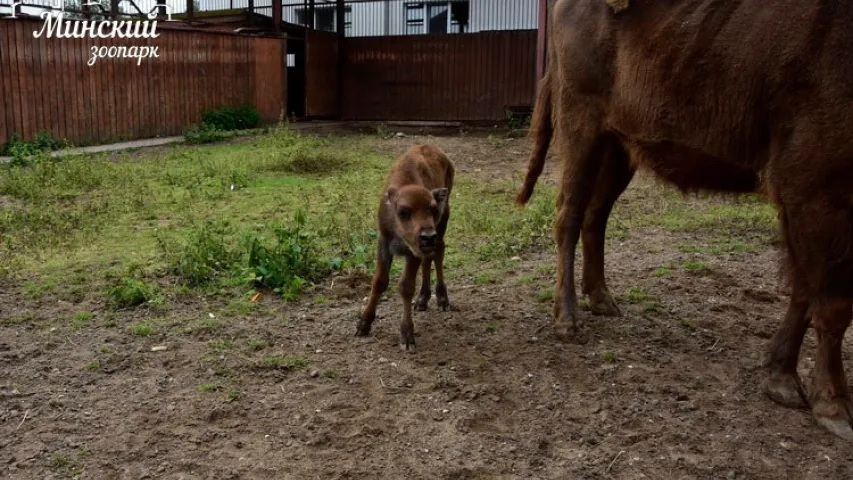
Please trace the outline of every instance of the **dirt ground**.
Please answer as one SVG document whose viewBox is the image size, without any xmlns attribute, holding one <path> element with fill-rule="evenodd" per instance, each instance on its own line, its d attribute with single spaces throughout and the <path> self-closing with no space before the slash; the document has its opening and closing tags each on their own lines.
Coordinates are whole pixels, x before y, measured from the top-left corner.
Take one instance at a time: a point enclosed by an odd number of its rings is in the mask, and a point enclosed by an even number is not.
<svg viewBox="0 0 853 480">
<path fill-rule="evenodd" d="M 17 284 L 0 288 L 0 310 L 7 319 L 26 311 L 35 312 L 32 323 L 0 322 L 0 477 L 12 479 L 86 478 L 91 479 L 327 479 L 351 478 L 524 479 L 607 478 L 634 479 L 806 479 L 853 478 L 853 449 L 818 426 L 809 412 L 783 409 L 765 398 L 760 391 L 762 353 L 785 309 L 785 296 L 777 289 L 777 252 L 770 248 L 740 256 L 709 256 L 710 272 L 701 276 L 678 270 L 662 277 L 651 274 L 660 265 L 685 262 L 696 254 L 679 251 L 674 245 L 702 241 L 702 234 L 646 228 L 610 245 L 607 251 L 607 277 L 614 294 L 640 287 L 658 300 L 654 308 L 622 299 L 623 318 L 590 318 L 591 342 L 585 345 L 563 344 L 552 336 L 550 302 L 541 301 L 534 286 L 514 280 L 530 275 L 541 285 L 552 286 L 555 256 L 548 250 L 517 259 L 512 272 L 494 284 L 448 284 L 453 312 L 437 312 L 433 298 L 428 312 L 415 312 L 418 353 L 406 354 L 396 347 L 400 304 L 393 292 L 381 303 L 371 337 L 354 338 L 355 322 L 370 288 L 368 277 L 332 278 L 311 293 L 330 299 L 319 305 L 307 299 L 290 305 L 264 294 L 259 309 L 227 324 L 214 338 L 230 337 L 237 346 L 250 338 L 265 341 L 269 352 L 305 357 L 311 363 L 304 369 L 268 368 L 248 349 L 211 350 L 213 334 L 202 331 L 182 336 L 133 337 L 121 328 L 40 328 L 37 322 L 82 310 L 105 311 L 94 296 L 77 305 L 51 295 L 37 301 L 24 298 Z M 529 150 L 525 139 L 429 138 L 447 150 L 460 172 L 517 181 Z M 223 308 L 213 300 L 190 295 L 183 300 L 175 323 Z M 647 179 L 637 178 L 622 201 L 640 201 L 660 189 Z M 803 353 L 800 372 L 808 385 L 814 354 L 814 333 L 810 332 Z M 214 382 L 228 374 L 241 393 L 200 391 L 199 385 Z M 395 153 L 422 137 L 385 140 L 379 147 Z M 158 315 L 156 311 L 144 309 L 121 313 L 118 324 Z M 96 356 L 101 364 L 95 373 L 85 368 Z M 553 160 L 546 174 L 553 181 Z"/>
</svg>

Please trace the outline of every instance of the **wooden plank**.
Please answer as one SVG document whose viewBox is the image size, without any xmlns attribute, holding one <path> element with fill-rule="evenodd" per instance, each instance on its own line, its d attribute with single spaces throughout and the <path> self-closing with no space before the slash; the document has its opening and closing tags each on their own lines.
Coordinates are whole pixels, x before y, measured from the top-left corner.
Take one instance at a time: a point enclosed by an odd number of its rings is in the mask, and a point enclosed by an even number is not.
<svg viewBox="0 0 853 480">
<path fill-rule="evenodd" d="M 17 56 L 16 60 L 17 68 L 17 77 L 19 80 L 19 98 L 22 100 L 19 105 L 20 121 L 21 122 L 19 126 L 22 137 L 26 139 L 31 139 L 35 134 L 32 117 L 33 113 L 31 105 L 33 96 L 32 78 L 27 61 L 26 35 L 22 24 L 15 24 L 16 36 L 16 46 Z"/>
<path fill-rule="evenodd" d="M 84 48 L 81 39 L 62 39 L 62 47 L 68 51 L 68 62 L 65 73 L 65 78 L 64 82 L 67 94 L 65 98 L 71 118 L 71 122 L 74 128 L 72 132 L 60 137 L 74 144 L 78 143 L 80 138 L 84 138 L 89 127 L 85 120 L 82 104 L 82 94 L 80 88 L 78 88 L 81 53 L 80 51 Z"/>
<path fill-rule="evenodd" d="M 10 83 L 9 75 L 6 71 L 6 66 L 9 60 L 9 55 L 7 51 L 9 47 L 9 43 L 6 36 L 7 28 L 0 30 L 0 94 L 2 100 L 0 116 L 0 150 L 6 144 L 11 133 L 9 130 L 10 121 L 9 117 L 10 109 L 10 102 L 9 97 L 14 95 Z"/>
</svg>

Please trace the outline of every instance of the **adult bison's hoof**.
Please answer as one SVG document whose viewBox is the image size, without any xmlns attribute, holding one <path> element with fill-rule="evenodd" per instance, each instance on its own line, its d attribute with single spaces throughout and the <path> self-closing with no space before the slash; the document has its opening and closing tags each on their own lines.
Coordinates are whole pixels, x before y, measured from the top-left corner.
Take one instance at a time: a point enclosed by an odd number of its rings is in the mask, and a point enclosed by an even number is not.
<svg viewBox="0 0 853 480">
<path fill-rule="evenodd" d="M 405 326 L 401 326 L 400 341 L 399 341 L 401 350 L 402 350 L 408 353 L 416 353 L 416 347 L 414 333 L 413 329 Z"/>
<path fill-rule="evenodd" d="M 419 311 L 426 311 L 428 306 L 429 301 L 432 295 L 428 292 L 423 292 L 418 295 L 415 301 L 414 306 L 414 310 Z"/>
<path fill-rule="evenodd" d="M 556 337 L 561 341 L 569 343 L 584 344 L 588 343 L 589 339 L 589 335 L 582 322 L 573 317 L 560 317 L 555 323 L 554 329 Z"/>
<path fill-rule="evenodd" d="M 620 317 L 623 315 L 610 294 L 605 293 L 601 295 L 590 295 L 590 312 L 597 316 Z"/>
<path fill-rule="evenodd" d="M 808 398 L 797 374 L 778 374 L 771 374 L 763 383 L 763 391 L 771 400 L 783 406 L 791 408 L 808 408 Z"/>
<path fill-rule="evenodd" d="M 372 322 L 364 321 L 366 320 L 362 319 L 358 322 L 355 336 L 360 337 L 368 336 L 371 330 Z"/>
<path fill-rule="evenodd" d="M 835 435 L 845 440 L 853 442 L 853 403 L 849 400 L 840 398 L 829 400 L 822 399 L 814 401 L 812 411 L 817 421 Z"/>
</svg>

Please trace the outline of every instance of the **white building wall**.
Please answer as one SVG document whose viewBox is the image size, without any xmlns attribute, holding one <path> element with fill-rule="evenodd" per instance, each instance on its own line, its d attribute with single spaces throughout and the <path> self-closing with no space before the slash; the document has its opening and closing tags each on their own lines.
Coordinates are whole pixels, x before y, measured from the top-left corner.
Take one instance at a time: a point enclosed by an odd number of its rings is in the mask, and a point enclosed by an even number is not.
<svg viewBox="0 0 853 480">
<path fill-rule="evenodd" d="M 538 0 L 470 0 L 469 32 L 476 32 L 494 30 L 521 29 L 538 29 Z"/>
<path fill-rule="evenodd" d="M 538 0 L 470 0 L 468 33 L 496 30 L 519 29 L 536 29 L 538 25 Z M 352 28 L 347 33 L 352 36 L 406 35 L 405 2 L 393 1 L 388 3 L 382 2 L 351 3 Z M 295 8 L 284 8 L 284 22 L 297 23 Z"/>
</svg>

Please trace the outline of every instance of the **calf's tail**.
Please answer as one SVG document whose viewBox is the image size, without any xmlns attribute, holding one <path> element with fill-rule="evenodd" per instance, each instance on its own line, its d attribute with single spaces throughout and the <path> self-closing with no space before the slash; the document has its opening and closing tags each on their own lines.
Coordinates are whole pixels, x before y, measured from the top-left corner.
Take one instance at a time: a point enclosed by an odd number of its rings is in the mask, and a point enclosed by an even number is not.
<svg viewBox="0 0 853 480">
<path fill-rule="evenodd" d="M 540 81 L 536 102 L 531 122 L 530 135 L 534 143 L 528 162 L 528 170 L 523 184 L 516 197 L 516 203 L 521 206 L 525 205 L 532 195 L 538 179 L 543 171 L 546 157 L 553 135 L 552 110 L 552 92 L 550 75 L 546 73 Z"/>
</svg>

